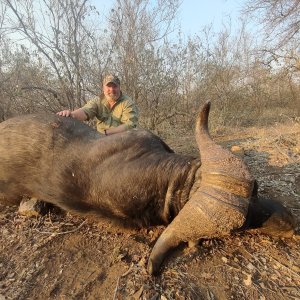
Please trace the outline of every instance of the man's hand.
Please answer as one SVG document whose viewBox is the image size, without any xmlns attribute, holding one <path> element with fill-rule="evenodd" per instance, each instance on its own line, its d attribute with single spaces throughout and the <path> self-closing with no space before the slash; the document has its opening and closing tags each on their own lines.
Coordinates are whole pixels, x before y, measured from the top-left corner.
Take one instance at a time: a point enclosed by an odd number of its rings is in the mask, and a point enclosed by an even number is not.
<svg viewBox="0 0 300 300">
<path fill-rule="evenodd" d="M 57 115 L 59 115 L 65 117 L 71 117 L 78 120 L 83 121 L 87 120 L 87 116 L 84 111 L 84 110 L 80 108 L 73 111 L 69 110 L 65 110 L 58 112 L 57 111 Z"/>
<path fill-rule="evenodd" d="M 72 111 L 70 110 L 64 110 L 62 111 L 56 113 L 56 114 L 64 117 L 72 117 Z"/>
</svg>

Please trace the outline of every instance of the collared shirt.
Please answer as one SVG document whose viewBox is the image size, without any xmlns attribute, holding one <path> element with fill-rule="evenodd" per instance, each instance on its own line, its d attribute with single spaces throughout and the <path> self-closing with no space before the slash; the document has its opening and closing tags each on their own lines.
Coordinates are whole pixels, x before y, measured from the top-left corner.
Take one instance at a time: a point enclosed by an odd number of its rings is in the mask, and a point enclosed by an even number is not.
<svg viewBox="0 0 300 300">
<path fill-rule="evenodd" d="M 85 104 L 82 108 L 86 114 L 89 120 L 95 117 L 97 118 L 97 130 L 103 133 L 105 129 L 112 127 L 116 127 L 120 125 L 125 124 L 127 129 L 135 128 L 138 123 L 138 110 L 136 105 L 134 101 L 129 97 L 125 95 L 121 94 L 121 95 L 112 108 L 110 108 L 109 104 L 106 97 L 102 98 L 96 98 L 91 100 Z"/>
</svg>

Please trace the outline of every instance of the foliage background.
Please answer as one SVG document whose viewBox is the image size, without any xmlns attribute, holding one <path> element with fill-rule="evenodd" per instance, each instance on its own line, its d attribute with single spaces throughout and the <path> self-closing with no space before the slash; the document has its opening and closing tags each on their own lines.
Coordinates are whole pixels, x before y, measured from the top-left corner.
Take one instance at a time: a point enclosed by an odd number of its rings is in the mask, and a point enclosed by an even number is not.
<svg viewBox="0 0 300 300">
<path fill-rule="evenodd" d="M 105 15 L 88 0 L 22 0 L 3 0 L 0 5 L 0 121 L 16 115 L 44 110 L 54 112 L 66 108 L 75 109 L 100 94 L 102 77 L 109 73 L 116 73 L 122 79 L 122 90 L 137 101 L 141 114 L 140 125 L 158 133 L 171 130 L 175 127 L 190 128 L 201 103 L 208 100 L 213 101 L 214 111 L 212 118 L 213 129 L 221 130 L 225 125 L 237 126 L 266 125 L 293 119 L 298 120 L 300 115 L 299 84 L 299 13 L 300 5 L 298 0 L 289 1 L 285 0 L 275 1 L 256 0 L 247 2 L 241 13 L 253 18 L 251 22 L 257 22 L 257 28 L 262 28 L 263 38 L 257 39 L 258 34 L 252 30 L 248 32 L 246 21 L 241 21 L 239 29 L 233 31 L 230 24 L 225 24 L 220 32 L 213 32 L 210 27 L 203 28 L 197 35 L 185 36 L 181 31 L 177 21 L 177 15 L 181 2 L 177 0 L 157 1 L 137 0 L 116 0 L 109 13 Z"/>
</svg>

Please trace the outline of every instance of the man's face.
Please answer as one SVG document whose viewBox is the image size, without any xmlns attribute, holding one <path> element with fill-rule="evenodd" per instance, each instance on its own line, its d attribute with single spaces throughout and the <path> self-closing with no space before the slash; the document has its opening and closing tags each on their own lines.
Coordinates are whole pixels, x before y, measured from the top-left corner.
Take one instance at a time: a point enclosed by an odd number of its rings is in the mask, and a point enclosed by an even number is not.
<svg viewBox="0 0 300 300">
<path fill-rule="evenodd" d="M 120 91 L 120 85 L 118 85 L 114 83 L 108 83 L 108 84 L 103 86 L 103 92 L 106 97 L 108 100 L 112 100 L 116 101 L 120 96 L 121 92 Z"/>
</svg>

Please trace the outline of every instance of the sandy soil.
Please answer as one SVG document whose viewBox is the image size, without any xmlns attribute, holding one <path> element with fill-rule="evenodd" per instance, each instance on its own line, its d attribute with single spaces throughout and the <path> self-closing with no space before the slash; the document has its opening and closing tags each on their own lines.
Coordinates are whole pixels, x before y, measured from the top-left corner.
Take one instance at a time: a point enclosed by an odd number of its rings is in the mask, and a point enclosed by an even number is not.
<svg viewBox="0 0 300 300">
<path fill-rule="evenodd" d="M 139 230 L 118 228 L 106 221 L 98 221 L 58 212 L 54 210 L 42 217 L 26 218 L 17 213 L 17 207 L 8 207 L 0 206 L 0 300 L 9 299 L 164 299 L 172 299 L 300 299 L 300 268 L 299 239 L 280 240 L 253 233 L 242 233 L 223 239 L 204 240 L 195 248 L 189 248 L 184 245 L 172 253 L 163 266 L 162 272 L 157 278 L 147 275 L 146 264 L 153 244 L 164 227 L 156 227 Z M 268 128 L 251 128 L 246 130 L 232 131 L 225 135 L 216 136 L 217 141 L 227 147 L 238 146 L 233 149 L 244 158 L 259 182 L 259 193 L 276 198 L 283 203 L 295 216 L 299 231 L 300 215 L 300 125 L 295 122 L 289 124 L 273 126 Z M 179 135 L 164 136 L 166 141 L 176 152 L 197 155 L 197 149 L 192 135 L 186 133 Z"/>
</svg>

